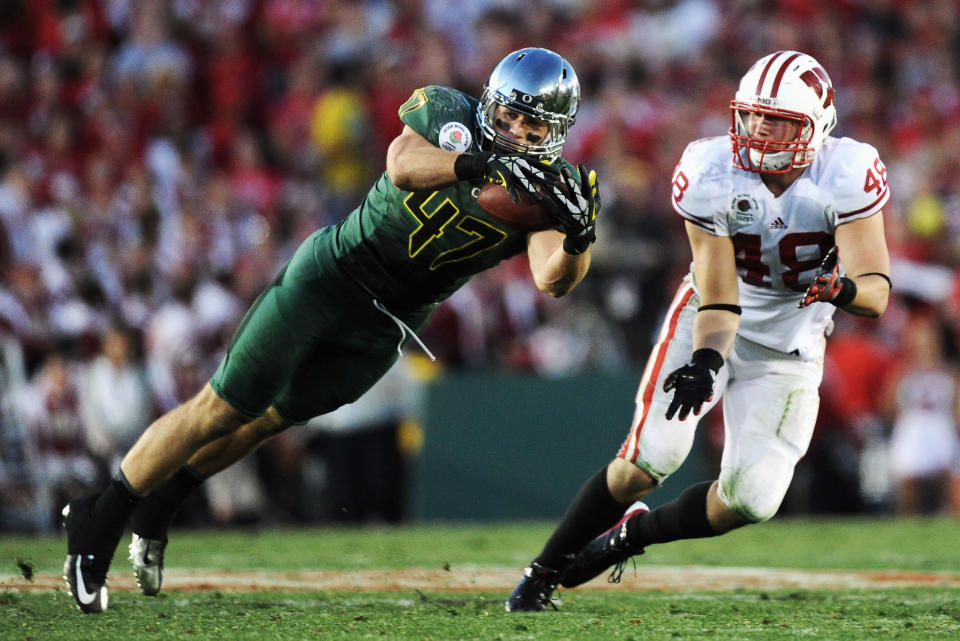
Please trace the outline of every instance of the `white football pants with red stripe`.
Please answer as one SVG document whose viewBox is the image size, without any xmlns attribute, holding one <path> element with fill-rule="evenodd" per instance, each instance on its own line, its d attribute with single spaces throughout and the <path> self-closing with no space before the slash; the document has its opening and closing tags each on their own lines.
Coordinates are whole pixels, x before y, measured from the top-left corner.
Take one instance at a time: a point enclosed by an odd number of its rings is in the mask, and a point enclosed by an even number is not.
<svg viewBox="0 0 960 641">
<path fill-rule="evenodd" d="M 663 392 L 663 381 L 670 373 L 688 362 L 692 352 L 691 343 L 693 323 L 700 301 L 688 277 L 683 282 L 669 309 L 639 385 L 634 418 L 630 432 L 617 455 L 648 472 L 658 483 L 677 470 L 690 453 L 698 420 L 722 399 L 725 438 L 719 478 L 719 496 L 728 507 L 750 520 L 757 522 L 769 519 L 776 513 L 789 486 L 795 465 L 808 449 L 819 406 L 818 388 L 822 377 L 822 362 L 807 362 L 794 355 L 778 352 L 738 336 L 725 364 L 717 374 L 715 394 L 710 402 L 705 403 L 699 416 L 689 415 L 685 421 L 664 418 L 674 392 Z"/>
</svg>

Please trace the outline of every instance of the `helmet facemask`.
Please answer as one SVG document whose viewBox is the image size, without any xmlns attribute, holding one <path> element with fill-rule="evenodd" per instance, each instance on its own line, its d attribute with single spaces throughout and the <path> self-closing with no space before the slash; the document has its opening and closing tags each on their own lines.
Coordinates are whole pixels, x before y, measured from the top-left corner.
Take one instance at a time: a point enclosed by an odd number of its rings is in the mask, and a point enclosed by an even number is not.
<svg viewBox="0 0 960 641">
<path fill-rule="evenodd" d="M 476 113 L 477 123 L 487 148 L 501 149 L 509 153 L 519 153 L 531 155 L 547 161 L 553 161 L 561 154 L 568 130 L 574 123 L 580 100 L 580 85 L 572 66 L 556 53 L 543 49 L 528 48 L 508 54 L 495 68 L 480 97 Z M 515 140 L 501 133 L 495 124 L 495 112 L 498 105 L 536 119 L 548 125 L 548 132 L 544 139 L 534 145 Z"/>
<path fill-rule="evenodd" d="M 785 173 L 794 168 L 809 166 L 817 151 L 811 147 L 815 126 L 809 117 L 801 113 L 775 109 L 766 109 L 756 105 L 734 101 L 730 104 L 732 121 L 730 136 L 734 146 L 734 163 L 738 168 L 758 173 Z M 761 115 L 766 118 L 778 118 L 794 124 L 796 135 L 791 138 L 761 138 L 750 135 L 747 120 L 751 113 Z"/>
<path fill-rule="evenodd" d="M 545 119 L 542 114 L 534 114 L 527 110 L 522 110 L 513 102 L 493 96 L 485 102 L 481 102 L 481 106 L 486 104 L 480 126 L 486 140 L 490 142 L 490 148 L 510 154 L 525 154 L 552 160 L 561 154 L 567 130 L 567 124 L 557 119 Z M 536 144 L 529 144 L 514 139 L 502 133 L 496 122 L 496 112 L 498 105 L 514 111 L 530 116 L 547 125 L 548 131 L 543 140 Z"/>
</svg>

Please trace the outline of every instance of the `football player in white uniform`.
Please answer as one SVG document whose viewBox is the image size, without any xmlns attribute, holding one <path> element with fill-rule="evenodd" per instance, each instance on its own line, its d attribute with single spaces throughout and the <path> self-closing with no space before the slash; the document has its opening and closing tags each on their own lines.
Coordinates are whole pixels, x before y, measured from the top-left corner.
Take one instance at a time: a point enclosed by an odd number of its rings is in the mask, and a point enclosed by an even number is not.
<svg viewBox="0 0 960 641">
<path fill-rule="evenodd" d="M 742 79 L 731 105 L 730 135 L 697 140 L 686 147 L 673 176 L 672 205 L 684 221 L 693 255 L 692 267 L 669 308 L 637 391 L 635 415 L 628 436 L 613 461 L 585 483 L 539 556 L 532 562 L 505 604 L 508 611 L 544 610 L 556 586 L 575 587 L 615 566 L 609 580 L 619 580 L 625 560 L 651 544 L 716 535 L 773 517 L 783 500 L 798 460 L 807 450 L 817 416 L 825 343 L 836 308 L 858 316 L 877 317 L 886 309 L 891 285 L 882 209 L 890 197 L 886 171 L 874 146 L 829 135 L 837 123 L 834 88 L 826 71 L 812 56 L 796 51 L 779 51 L 759 59 Z M 691 449 L 698 416 L 721 401 L 726 431 L 719 478 L 689 487 L 677 499 L 650 511 L 639 500 L 680 467 Z"/>
</svg>

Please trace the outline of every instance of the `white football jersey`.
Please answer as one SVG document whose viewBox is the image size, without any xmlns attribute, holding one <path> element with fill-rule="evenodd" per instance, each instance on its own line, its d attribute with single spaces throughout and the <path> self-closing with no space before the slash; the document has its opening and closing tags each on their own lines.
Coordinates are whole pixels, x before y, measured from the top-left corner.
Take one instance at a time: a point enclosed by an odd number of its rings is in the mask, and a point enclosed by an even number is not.
<svg viewBox="0 0 960 641">
<path fill-rule="evenodd" d="M 824 336 L 832 326 L 833 305 L 818 302 L 799 310 L 798 304 L 826 253 L 834 244 L 836 226 L 880 212 L 889 198 L 886 170 L 873 146 L 847 138 L 828 137 L 812 163 L 784 193 L 775 198 L 757 174 L 735 168 L 728 136 L 700 139 L 689 144 L 674 171 L 672 201 L 675 211 L 688 221 L 711 234 L 730 237 L 734 245 L 739 279 L 739 303 L 743 310 L 738 334 L 749 340 L 785 353 L 796 353 L 808 361 L 823 357 Z"/>
</svg>

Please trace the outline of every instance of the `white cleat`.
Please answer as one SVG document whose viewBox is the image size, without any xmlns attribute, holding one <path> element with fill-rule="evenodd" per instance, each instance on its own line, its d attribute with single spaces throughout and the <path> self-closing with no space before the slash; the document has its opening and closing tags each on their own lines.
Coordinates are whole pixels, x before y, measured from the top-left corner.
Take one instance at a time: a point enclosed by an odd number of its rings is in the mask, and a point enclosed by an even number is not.
<svg viewBox="0 0 960 641">
<path fill-rule="evenodd" d="M 148 596 L 156 596 L 161 589 L 166 541 L 143 538 L 134 533 L 129 548 L 129 558 L 132 564 L 137 583 L 142 593 Z"/>
</svg>

